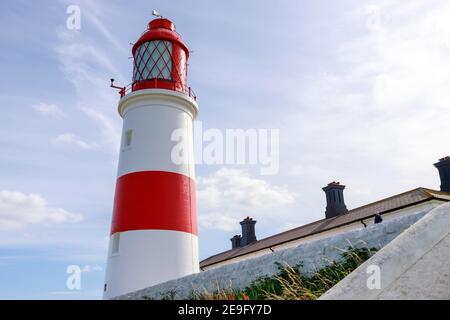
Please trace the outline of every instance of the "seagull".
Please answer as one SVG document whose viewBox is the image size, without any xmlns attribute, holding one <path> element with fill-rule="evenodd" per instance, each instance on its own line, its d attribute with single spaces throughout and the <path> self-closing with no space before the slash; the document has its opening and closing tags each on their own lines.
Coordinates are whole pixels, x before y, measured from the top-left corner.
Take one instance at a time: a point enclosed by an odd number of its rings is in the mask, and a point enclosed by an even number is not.
<svg viewBox="0 0 450 320">
<path fill-rule="evenodd" d="M 380 214 L 378 213 L 375 214 L 374 223 L 376 224 L 381 223 L 383 220 Z"/>
<path fill-rule="evenodd" d="M 161 17 L 162 19 L 162 15 L 156 10 L 152 10 L 152 15 L 157 17 Z"/>
</svg>

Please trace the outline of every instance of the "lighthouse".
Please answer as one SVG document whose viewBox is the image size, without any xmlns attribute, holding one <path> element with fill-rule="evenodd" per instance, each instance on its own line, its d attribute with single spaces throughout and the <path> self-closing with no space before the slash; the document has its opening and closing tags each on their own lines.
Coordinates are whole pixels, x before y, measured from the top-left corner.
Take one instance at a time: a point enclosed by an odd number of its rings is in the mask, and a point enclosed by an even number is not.
<svg viewBox="0 0 450 320">
<path fill-rule="evenodd" d="M 170 20 L 160 17 L 149 22 L 147 29 L 132 47 L 132 53 L 134 62 L 132 83 L 126 87 L 115 87 L 112 80 L 111 86 L 120 89 L 119 114 L 123 119 L 123 125 L 106 270 L 106 277 L 104 287 L 104 298 L 107 299 L 180 277 L 199 272 L 194 160 L 193 155 L 193 122 L 198 112 L 196 97 L 187 85 L 187 64 L 189 52 L 181 37 L 176 31 L 175 25 Z M 180 157 L 186 161 L 180 161 Z"/>
</svg>

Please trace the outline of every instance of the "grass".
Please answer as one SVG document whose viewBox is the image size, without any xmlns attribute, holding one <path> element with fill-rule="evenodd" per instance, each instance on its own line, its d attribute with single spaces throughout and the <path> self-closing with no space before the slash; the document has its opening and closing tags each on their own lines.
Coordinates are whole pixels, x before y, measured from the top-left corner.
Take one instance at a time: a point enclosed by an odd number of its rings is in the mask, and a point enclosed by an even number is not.
<svg viewBox="0 0 450 320">
<path fill-rule="evenodd" d="M 371 256 L 377 249 L 357 248 L 349 248 L 342 253 L 342 258 L 338 261 L 333 261 L 329 265 L 318 270 L 313 275 L 305 275 L 300 271 L 302 266 L 299 264 L 293 267 L 285 265 L 278 264 L 278 273 L 274 276 L 260 278 L 252 282 L 249 286 L 242 290 L 219 290 L 213 293 L 192 293 L 190 299 L 193 300 L 315 300 L 354 270 Z"/>
</svg>

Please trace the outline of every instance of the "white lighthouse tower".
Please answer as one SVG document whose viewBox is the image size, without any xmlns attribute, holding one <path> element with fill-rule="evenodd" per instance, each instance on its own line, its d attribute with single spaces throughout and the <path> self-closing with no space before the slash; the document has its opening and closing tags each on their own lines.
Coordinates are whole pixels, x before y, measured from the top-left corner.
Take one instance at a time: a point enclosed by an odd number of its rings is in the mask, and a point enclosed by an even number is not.
<svg viewBox="0 0 450 320">
<path fill-rule="evenodd" d="M 194 162 L 193 157 L 193 132 L 192 124 L 198 112 L 196 98 L 186 84 L 187 78 L 187 63 L 189 52 L 172 22 L 164 18 L 157 18 L 150 22 L 147 29 L 133 46 L 132 50 L 134 61 L 133 81 L 130 87 L 121 89 L 118 110 L 123 120 L 123 127 L 106 272 L 104 295 L 106 299 L 127 293 L 199 271 Z M 187 161 L 174 161 L 173 154 L 175 145 Z M 179 132 L 175 137 L 183 136 L 178 141 L 174 141 L 174 132 Z"/>
</svg>

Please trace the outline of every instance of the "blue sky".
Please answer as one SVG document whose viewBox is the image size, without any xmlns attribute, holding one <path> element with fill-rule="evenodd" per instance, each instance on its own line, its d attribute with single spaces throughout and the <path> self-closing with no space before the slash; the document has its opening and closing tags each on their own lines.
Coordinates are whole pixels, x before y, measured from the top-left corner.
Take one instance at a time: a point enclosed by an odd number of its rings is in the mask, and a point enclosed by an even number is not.
<svg viewBox="0 0 450 320">
<path fill-rule="evenodd" d="M 128 84 L 131 78 L 130 42 L 134 42 L 145 29 L 154 8 L 173 20 L 192 53 L 190 58 L 188 80 L 198 97 L 203 128 L 280 129 L 280 169 L 277 175 L 262 176 L 257 165 L 233 166 L 197 165 L 200 250 L 202 258 L 229 248 L 231 235 L 239 232 L 238 220 L 249 215 L 259 220 L 256 227 L 259 238 L 324 217 L 325 198 L 321 188 L 331 181 L 340 181 L 347 186 L 345 193 L 347 206 L 351 208 L 420 186 L 439 189 L 437 170 L 432 165 L 438 158 L 449 154 L 450 118 L 449 108 L 450 94 L 450 4 L 446 1 L 419 0 L 411 1 L 240 1 L 13 1 L 0 2 L 0 65 L 2 72 L 0 98 L 1 113 L 0 144 L 0 299 L 95 299 L 101 297 L 118 155 L 121 120 L 117 112 L 118 92 L 108 88 L 111 76 L 119 84 Z M 81 291 L 66 290 L 66 268 L 74 263 L 83 269 Z M 81 29 L 77 31 L 66 29 L 66 7 L 71 4 L 79 5 L 81 12 Z"/>
</svg>

